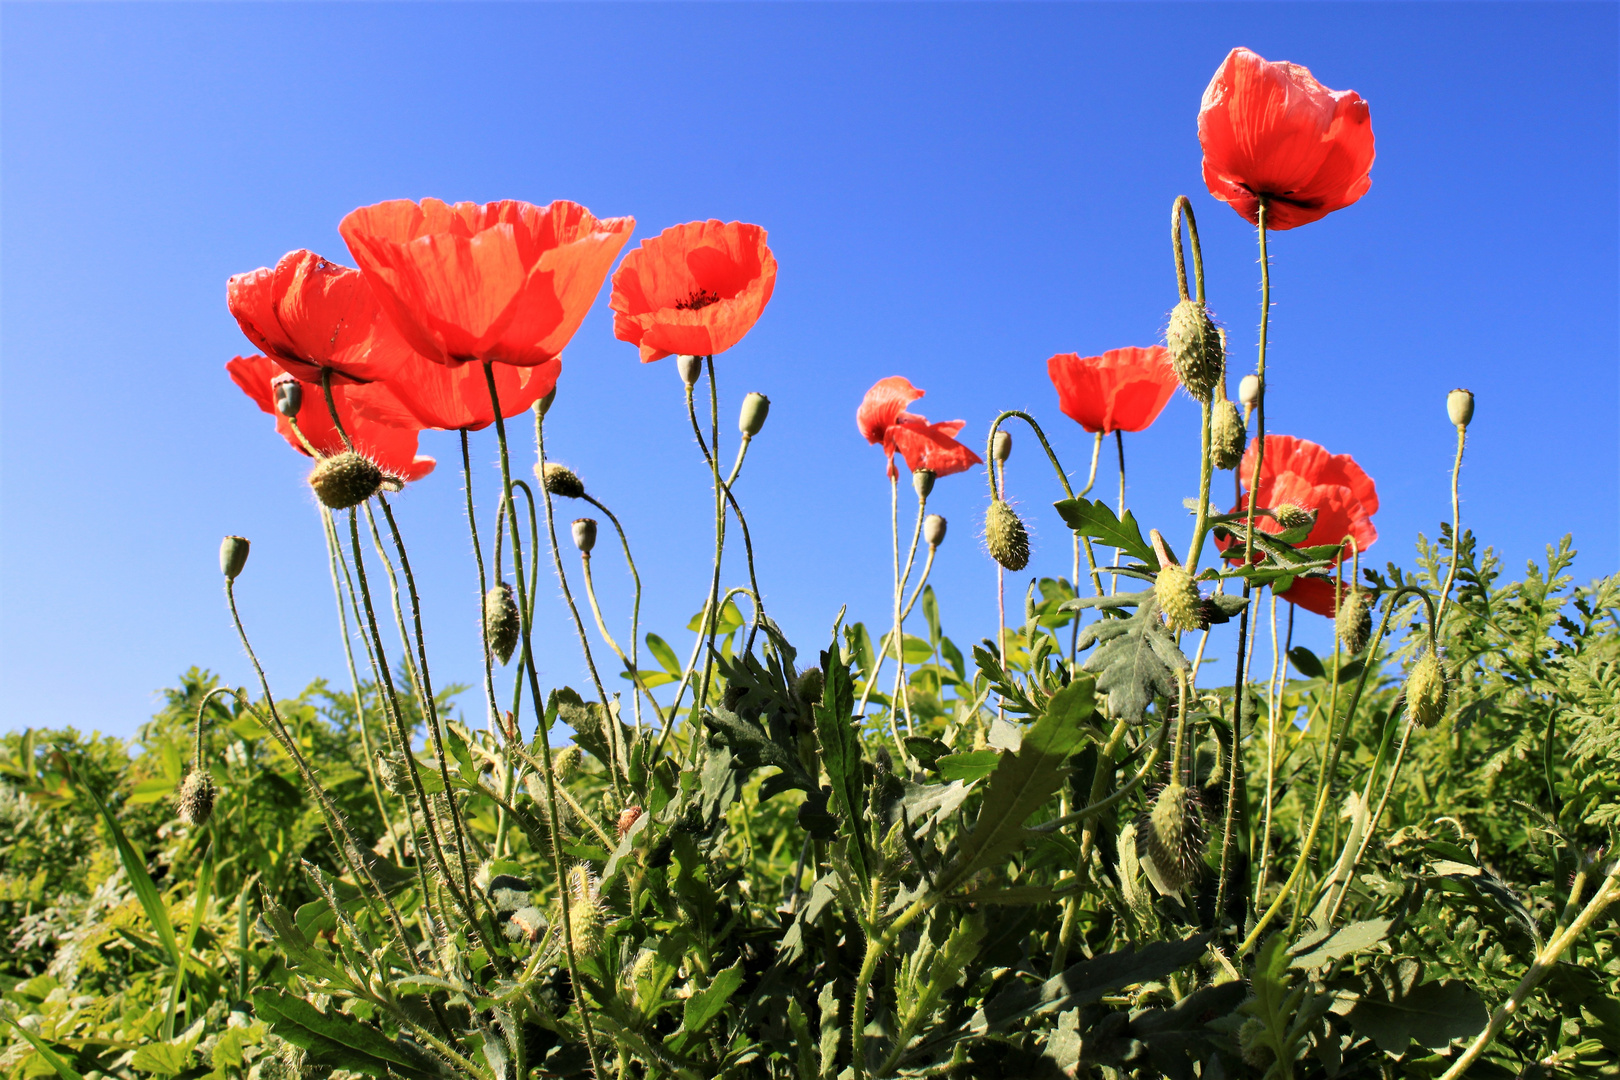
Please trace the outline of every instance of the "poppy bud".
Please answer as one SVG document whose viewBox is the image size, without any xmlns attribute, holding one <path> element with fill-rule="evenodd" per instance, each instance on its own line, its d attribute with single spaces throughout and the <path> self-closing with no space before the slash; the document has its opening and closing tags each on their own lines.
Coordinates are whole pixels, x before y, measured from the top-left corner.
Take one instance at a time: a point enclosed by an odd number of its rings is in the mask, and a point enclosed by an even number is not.
<svg viewBox="0 0 1620 1080">
<path fill-rule="evenodd" d="M 585 493 L 585 487 L 577 474 L 565 466 L 555 462 L 546 462 L 541 479 L 546 491 L 553 495 L 566 498 L 575 499 L 583 497 Z"/>
<path fill-rule="evenodd" d="M 1201 814 L 1192 793 L 1180 782 L 1172 782 L 1160 791 L 1139 831 L 1144 836 L 1146 852 L 1152 859 L 1165 887 L 1172 891 L 1180 891 L 1195 880 L 1203 867 L 1203 840 Z"/>
<path fill-rule="evenodd" d="M 1474 410 L 1474 395 L 1467 389 L 1458 388 L 1453 390 L 1448 394 L 1447 401 L 1448 416 L 1453 424 L 1458 427 L 1466 428 L 1471 421 Z"/>
<path fill-rule="evenodd" d="M 1238 1037 L 1241 1060 L 1255 1069 L 1267 1069 L 1275 1058 L 1275 1052 L 1267 1039 L 1267 1029 L 1265 1023 L 1257 1017 L 1249 1017 L 1239 1028 Z"/>
<path fill-rule="evenodd" d="M 702 357 L 693 355 L 676 355 L 676 368 L 683 382 L 688 386 L 694 385 L 699 379 L 702 369 Z"/>
<path fill-rule="evenodd" d="M 572 535 L 575 546 L 582 553 L 588 555 L 594 547 L 597 535 L 597 522 L 590 518 L 579 518 L 572 523 Z"/>
<path fill-rule="evenodd" d="M 1238 395 L 1240 403 L 1247 409 L 1252 409 L 1259 402 L 1261 395 L 1261 381 L 1259 376 L 1253 373 L 1244 376 L 1240 381 Z"/>
<path fill-rule="evenodd" d="M 536 406 L 541 416 L 545 416 L 555 401 L 557 392 L 555 384 L 552 389 L 543 397 L 539 401 Z"/>
<path fill-rule="evenodd" d="M 553 776 L 560 781 L 567 781 L 577 772 L 582 761 L 583 754 L 581 749 L 576 745 L 569 745 L 552 756 Z"/>
<path fill-rule="evenodd" d="M 1028 565 L 1030 552 L 1027 529 L 1018 516 L 1005 501 L 998 498 L 992 501 L 986 513 L 985 522 L 985 539 L 988 550 L 994 559 L 1005 568 L 1012 571 L 1020 571 Z"/>
<path fill-rule="evenodd" d="M 1234 404 L 1230 400 L 1222 399 L 1213 403 L 1210 441 L 1211 457 L 1216 469 L 1233 469 L 1239 464 L 1242 458 L 1246 440 L 1245 426 Z"/>
<path fill-rule="evenodd" d="M 1344 648 L 1351 654 L 1359 653 L 1366 645 L 1372 629 L 1372 614 L 1368 591 L 1351 586 L 1341 600 L 1336 619 L 1336 633 Z"/>
<path fill-rule="evenodd" d="M 1168 626 L 1173 631 L 1185 631 L 1196 630 L 1202 628 L 1201 609 L 1201 597 L 1197 586 L 1189 572 L 1182 567 L 1174 565 L 1165 565 L 1160 570 L 1155 581 L 1154 590 L 1156 602 L 1166 616 Z"/>
<path fill-rule="evenodd" d="M 1431 649 L 1426 649 L 1409 670 L 1405 688 L 1407 717 L 1416 725 L 1426 728 L 1434 727 L 1444 715 L 1448 696 L 1445 675 L 1438 658 Z"/>
<path fill-rule="evenodd" d="M 489 648 L 502 665 L 507 664 L 517 644 L 521 627 L 520 616 L 510 583 L 502 581 L 487 591 L 484 598 L 483 611 L 485 637 Z"/>
<path fill-rule="evenodd" d="M 1274 518 L 1286 531 L 1309 526 L 1314 523 L 1315 517 L 1310 511 L 1290 503 L 1282 503 L 1272 509 Z"/>
<path fill-rule="evenodd" d="M 228 536 L 223 539 L 220 550 L 220 565 L 222 573 L 227 579 L 234 580 L 243 570 L 249 555 L 250 541 L 246 538 L 235 536 Z"/>
<path fill-rule="evenodd" d="M 800 674 L 794 685 L 794 693 L 803 702 L 814 704 L 821 700 L 824 688 L 824 675 L 820 668 L 812 667 Z"/>
<path fill-rule="evenodd" d="M 751 437 L 757 435 L 763 427 L 768 415 L 770 401 L 764 394 L 752 392 L 745 396 L 742 404 L 739 421 L 739 429 L 742 434 Z"/>
<path fill-rule="evenodd" d="M 622 840 L 641 816 L 643 812 L 643 808 L 639 806 L 630 806 L 621 811 L 617 820 L 616 827 L 617 838 Z"/>
<path fill-rule="evenodd" d="M 1004 430 L 998 430 L 994 437 L 992 448 L 992 455 L 995 461 L 1002 463 L 1006 462 L 1010 457 L 1012 442 L 1010 433 Z"/>
<path fill-rule="evenodd" d="M 331 509 L 346 509 L 363 503 L 382 488 L 387 477 L 374 462 L 354 451 L 348 450 L 318 462 L 308 476 L 308 482 L 322 503 Z"/>
<path fill-rule="evenodd" d="M 936 478 L 936 473 L 927 469 L 919 469 L 912 472 L 912 481 L 914 489 L 921 499 L 926 499 L 932 492 Z"/>
<path fill-rule="evenodd" d="M 577 952 L 593 953 L 603 944 L 604 914 L 596 878 L 585 864 L 576 864 L 568 872 L 570 894 L 569 927 L 574 948 Z"/>
<path fill-rule="evenodd" d="M 1219 332 L 1202 302 L 1183 299 L 1172 311 L 1166 333 L 1166 342 L 1176 374 L 1183 387 L 1192 397 L 1201 402 L 1210 402 L 1214 387 L 1220 382 L 1224 372 L 1224 349 Z"/>
<path fill-rule="evenodd" d="M 272 388 L 276 413 L 288 418 L 295 418 L 300 411 L 302 402 L 302 387 L 296 378 L 285 374 L 272 380 Z"/>
<path fill-rule="evenodd" d="M 177 801 L 178 814 L 182 822 L 194 826 L 203 826 L 211 816 L 215 800 L 216 789 L 210 773 L 201 769 L 194 769 L 185 778 L 179 790 Z"/>
<path fill-rule="evenodd" d="M 943 542 L 947 531 L 947 519 L 940 514 L 928 514 L 924 521 L 923 530 L 924 538 L 931 548 L 936 548 Z"/>
</svg>

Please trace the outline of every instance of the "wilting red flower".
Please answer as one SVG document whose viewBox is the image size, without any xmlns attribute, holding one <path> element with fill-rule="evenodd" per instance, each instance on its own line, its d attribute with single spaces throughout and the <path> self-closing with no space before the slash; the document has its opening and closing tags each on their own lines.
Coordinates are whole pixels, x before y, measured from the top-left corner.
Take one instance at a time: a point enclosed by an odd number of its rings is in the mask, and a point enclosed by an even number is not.
<svg viewBox="0 0 1620 1080">
<path fill-rule="evenodd" d="M 869 443 L 883 446 L 888 459 L 888 473 L 891 478 L 899 476 L 893 461 L 896 451 L 902 454 L 910 470 L 928 469 L 940 477 L 964 471 L 983 461 L 974 452 L 953 438 L 965 424 L 960 420 L 931 424 L 923 417 L 905 412 L 906 406 L 925 394 L 903 377 L 893 376 L 878 381 L 867 393 L 857 411 L 857 427 Z"/>
<path fill-rule="evenodd" d="M 232 276 L 227 284 L 227 304 L 245 335 L 286 370 L 306 381 L 318 383 L 322 367 L 332 368 L 338 382 L 374 380 L 388 376 L 412 351 L 383 314 L 366 280 L 358 270 L 336 264 L 306 249 L 287 253 L 275 266 Z"/>
<path fill-rule="evenodd" d="M 431 472 L 436 465 L 434 458 L 416 455 L 418 432 L 415 427 L 390 426 L 367 419 L 354 409 L 348 395 L 358 387 L 339 385 L 333 387 L 333 401 L 357 451 L 374 460 L 385 472 L 407 480 L 417 480 Z M 236 357 L 225 365 L 232 380 L 267 413 L 275 415 L 277 431 L 298 451 L 308 455 L 287 418 L 276 412 L 274 385 L 295 378 L 267 356 Z M 318 452 L 332 456 L 347 449 L 331 418 L 320 385 L 302 381 L 302 401 L 297 417 L 299 429 Z"/>
<path fill-rule="evenodd" d="M 773 293 L 777 263 L 766 243 L 767 232 L 757 225 L 711 220 L 673 226 L 629 252 L 614 275 L 610 305 L 615 312 L 615 337 L 639 346 L 643 363 L 673 355 L 714 355 L 732 347 L 753 327 Z"/>
<path fill-rule="evenodd" d="M 1359 551 L 1366 551 L 1378 538 L 1371 519 L 1379 504 L 1374 482 L 1348 454 L 1330 454 L 1316 443 L 1286 435 L 1267 435 L 1256 506 L 1273 510 L 1284 503 L 1317 513 L 1316 522 L 1302 546 L 1339 544 L 1351 536 Z M 1301 576 L 1288 591 L 1277 594 L 1313 610 L 1333 614 L 1333 589 L 1329 583 Z M 1253 472 L 1256 446 L 1251 441 L 1237 472 L 1246 489 Z M 1256 517 L 1256 528 L 1273 534 L 1285 531 L 1274 519 Z M 1231 513 L 1247 512 L 1248 502 L 1246 497 Z M 1229 551 L 1239 547 L 1231 538 L 1219 546 Z M 1341 561 L 1350 553 L 1347 545 L 1335 561 Z"/>
<path fill-rule="evenodd" d="M 599 219 L 575 203 L 560 199 L 543 208 L 519 201 L 447 204 L 435 199 L 395 200 L 356 209 L 345 217 L 338 227 L 383 307 L 408 342 L 424 356 L 446 365 L 485 360 L 522 366 L 539 366 L 557 357 L 579 327 L 635 222 L 629 217 Z"/>
<path fill-rule="evenodd" d="M 1074 353 L 1053 355 L 1048 361 L 1049 376 L 1058 392 L 1060 410 L 1092 433 L 1140 432 L 1153 423 L 1179 384 L 1166 347 L 1156 346 L 1112 349 L 1099 356 L 1081 357 Z"/>
<path fill-rule="evenodd" d="M 347 399 L 362 416 L 387 425 L 447 430 L 479 430 L 494 422 L 485 375 L 479 364 L 442 365 L 413 354 L 385 381 L 350 387 Z M 492 367 L 503 419 L 522 413 L 555 387 L 562 365 L 560 357 L 530 368 L 503 364 Z"/>
<path fill-rule="evenodd" d="M 1355 91 L 1333 91 L 1321 86 L 1305 67 L 1285 62 L 1269 62 L 1244 47 L 1230 52 L 1204 93 L 1198 123 L 1205 181 L 1212 195 L 1230 205 L 1252 223 L 1257 223 L 1258 198 L 1267 198 L 1267 227 L 1281 230 L 1312 222 L 1359 199 L 1369 188 L 1375 149 L 1368 105 Z"/>
</svg>

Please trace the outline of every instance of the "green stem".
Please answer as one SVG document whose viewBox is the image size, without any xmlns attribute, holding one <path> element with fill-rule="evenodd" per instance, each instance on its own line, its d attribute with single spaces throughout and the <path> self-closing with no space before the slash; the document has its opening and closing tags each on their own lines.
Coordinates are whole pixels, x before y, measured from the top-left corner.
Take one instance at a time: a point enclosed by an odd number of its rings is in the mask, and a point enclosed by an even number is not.
<svg viewBox="0 0 1620 1080">
<path fill-rule="evenodd" d="M 323 396 L 335 428 L 342 439 L 346 448 L 350 451 L 354 451 L 354 445 L 343 424 L 336 407 L 331 381 L 333 369 L 324 365 L 320 370 L 320 380 Z"/>
<path fill-rule="evenodd" d="M 1250 479 L 1244 542 L 1244 560 L 1246 566 L 1253 562 L 1255 512 L 1259 498 L 1259 484 L 1265 453 L 1266 419 L 1265 407 L 1266 395 L 1266 367 L 1269 325 L 1270 291 L 1269 259 L 1267 243 L 1267 198 L 1260 196 L 1257 205 L 1257 224 L 1261 271 L 1261 311 L 1257 365 L 1257 374 L 1260 386 L 1256 403 L 1257 431 L 1254 443 L 1255 457 Z"/>
<path fill-rule="evenodd" d="M 480 622 L 485 693 L 489 712 L 487 724 L 490 731 L 494 733 L 499 715 L 499 709 L 494 686 L 493 655 L 489 642 L 488 627 L 484 617 L 485 599 L 489 586 L 476 523 L 475 506 L 472 489 L 472 474 L 468 431 L 459 431 L 466 513 L 478 574 L 478 607 Z M 496 581 L 500 581 L 501 567 L 498 553 L 500 526 L 497 522 L 497 552 L 494 570 Z"/>
<path fill-rule="evenodd" d="M 1441 591 L 1437 621 L 1437 626 L 1442 626 L 1450 599 L 1452 586 L 1455 580 L 1459 562 L 1461 542 L 1459 479 L 1466 437 L 1466 425 L 1457 425 L 1457 448 L 1451 478 L 1451 498 L 1453 514 L 1453 524 L 1451 542 L 1452 550 L 1448 573 Z"/>
<path fill-rule="evenodd" d="M 650 690 L 640 683 L 638 669 L 639 613 L 642 595 L 642 585 L 625 531 L 616 515 L 602 502 L 587 493 L 582 497 L 607 517 L 617 532 L 634 587 L 629 654 L 627 665 L 637 686 L 643 691 L 661 725 L 662 713 Z M 633 694 L 635 724 L 638 738 L 642 728 L 641 709 L 638 701 Z"/>
</svg>

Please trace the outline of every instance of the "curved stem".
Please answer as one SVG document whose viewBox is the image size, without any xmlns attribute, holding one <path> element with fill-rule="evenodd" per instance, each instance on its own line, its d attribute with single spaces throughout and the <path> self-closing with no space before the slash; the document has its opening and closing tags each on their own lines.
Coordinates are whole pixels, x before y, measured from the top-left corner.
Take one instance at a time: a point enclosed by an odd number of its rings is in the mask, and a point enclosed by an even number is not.
<svg viewBox="0 0 1620 1080">
<path fill-rule="evenodd" d="M 662 712 L 650 691 L 640 683 L 638 671 L 639 614 L 642 595 L 642 586 L 638 570 L 634 561 L 625 531 L 616 515 L 602 502 L 586 493 L 582 497 L 607 517 L 617 533 L 633 581 L 634 593 L 630 634 L 630 649 L 627 664 L 637 685 L 646 696 L 658 720 L 662 723 Z M 642 728 L 641 712 L 639 703 L 633 694 L 635 724 L 638 738 Z"/>
<path fill-rule="evenodd" d="M 645 695 L 656 713 L 662 723 L 662 713 L 648 688 L 643 683 L 633 661 L 618 644 L 606 627 L 595 592 L 593 576 L 591 570 L 592 558 L 589 552 L 581 552 L 582 571 L 588 600 L 594 620 L 600 634 L 625 667 L 632 681 L 633 688 Z M 632 697 L 636 705 L 636 728 L 638 735 L 641 729 L 639 695 L 633 693 Z"/>
<path fill-rule="evenodd" d="M 318 462 L 322 460 L 323 456 L 310 442 L 303 432 L 295 417 L 287 417 L 289 424 L 308 455 Z"/>
<path fill-rule="evenodd" d="M 320 383 L 325 401 L 335 428 L 344 442 L 345 448 L 353 452 L 354 446 L 343 424 L 336 407 L 331 381 L 333 369 L 324 365 L 320 372 Z"/>
<path fill-rule="evenodd" d="M 987 472 L 992 496 L 997 497 L 999 479 L 994 454 L 994 438 L 1004 420 L 1015 418 L 1023 420 L 1033 431 L 1047 455 L 1067 498 L 1072 499 L 1076 497 L 1065 473 L 1043 430 L 1030 414 L 1020 410 L 1004 410 L 996 416 L 992 423 L 987 443 Z"/>
<path fill-rule="evenodd" d="M 1437 628 L 1442 626 L 1449 602 L 1459 563 L 1461 540 L 1459 486 L 1460 467 L 1462 463 L 1466 436 L 1466 426 L 1457 424 L 1457 448 L 1451 478 L 1451 496 L 1453 515 L 1453 523 L 1451 541 L 1452 551 L 1448 573 L 1441 591 L 1437 621 Z"/>
<path fill-rule="evenodd" d="M 1173 247 L 1180 300 L 1196 299 L 1200 304 L 1205 302 L 1204 274 L 1201 247 L 1192 205 L 1187 196 L 1177 196 L 1173 203 L 1172 221 Z M 1184 214 L 1194 255 L 1195 295 L 1190 297 L 1187 279 L 1180 226 Z"/>
</svg>

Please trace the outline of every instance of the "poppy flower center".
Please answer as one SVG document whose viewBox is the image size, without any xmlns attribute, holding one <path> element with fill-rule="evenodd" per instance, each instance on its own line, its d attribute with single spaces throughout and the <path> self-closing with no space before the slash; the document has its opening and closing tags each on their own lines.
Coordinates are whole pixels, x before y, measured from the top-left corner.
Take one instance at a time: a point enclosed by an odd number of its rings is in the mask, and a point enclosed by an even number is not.
<svg viewBox="0 0 1620 1080">
<path fill-rule="evenodd" d="M 706 289 L 699 288 L 692 291 L 686 299 L 676 302 L 674 306 L 675 310 L 699 310 L 720 301 L 721 297 L 717 294 Z"/>
</svg>

